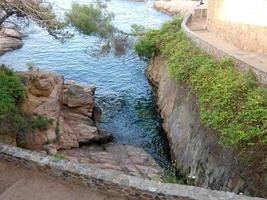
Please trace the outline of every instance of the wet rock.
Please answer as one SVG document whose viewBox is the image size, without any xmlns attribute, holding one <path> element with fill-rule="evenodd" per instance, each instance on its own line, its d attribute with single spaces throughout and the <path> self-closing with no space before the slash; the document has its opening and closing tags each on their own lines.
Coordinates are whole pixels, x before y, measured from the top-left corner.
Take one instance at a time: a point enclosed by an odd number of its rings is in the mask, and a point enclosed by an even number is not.
<svg viewBox="0 0 267 200">
<path fill-rule="evenodd" d="M 94 138 L 95 139 L 91 141 L 92 143 L 105 144 L 113 141 L 114 139 L 114 138 L 113 134 L 105 130 L 101 129 L 98 130 L 99 135 L 98 136 Z"/>
<path fill-rule="evenodd" d="M 21 48 L 23 44 L 22 40 L 14 38 L 2 36 L 0 36 L 0 55 L 5 53 L 6 52 Z"/>
<path fill-rule="evenodd" d="M 99 122 L 101 118 L 102 112 L 101 108 L 96 104 L 95 105 L 95 106 L 93 110 L 93 118 L 95 122 Z"/>
<path fill-rule="evenodd" d="M 141 149 L 133 146 L 118 144 L 111 143 L 103 145 L 96 145 L 84 146 L 80 148 L 76 149 L 67 150 L 61 151 L 68 156 L 70 160 L 82 163 L 87 163 L 91 165 L 95 165 L 103 169 L 110 169 L 120 171 L 128 175 L 140 176 L 140 177 L 152 179 L 157 179 L 163 175 L 163 170 L 148 153 Z"/>
</svg>

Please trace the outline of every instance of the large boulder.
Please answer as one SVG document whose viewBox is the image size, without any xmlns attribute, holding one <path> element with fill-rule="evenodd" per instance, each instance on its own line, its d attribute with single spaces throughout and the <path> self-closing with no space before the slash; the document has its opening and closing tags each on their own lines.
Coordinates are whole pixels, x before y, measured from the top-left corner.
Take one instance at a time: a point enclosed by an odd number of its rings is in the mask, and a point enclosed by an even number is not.
<svg viewBox="0 0 267 200">
<path fill-rule="evenodd" d="M 51 72 L 40 71 L 39 69 L 33 67 L 28 71 L 20 74 L 22 75 L 26 85 L 28 96 L 27 100 L 23 105 L 23 110 L 29 113 L 41 115 L 46 117 L 52 121 L 52 123 L 47 130 L 36 130 L 34 134 L 27 139 L 27 147 L 33 149 L 43 149 L 45 144 L 56 144 L 56 149 L 66 149 L 79 147 L 81 143 L 88 143 L 96 141 L 99 141 L 100 136 L 97 129 L 94 124 L 92 117 L 95 104 L 95 100 L 94 96 L 96 88 L 94 86 L 88 87 L 83 87 L 78 85 L 74 82 L 70 82 L 64 83 L 64 77 Z"/>
<path fill-rule="evenodd" d="M 95 99 L 94 95 L 96 90 L 95 86 L 87 87 L 83 87 L 79 85 L 72 81 L 65 83 L 63 87 L 64 88 L 63 93 L 63 103 L 60 121 L 61 128 L 60 132 L 61 138 L 61 142 L 60 147 L 65 149 L 67 148 L 78 147 L 82 143 L 91 143 L 99 138 L 99 134 L 97 128 L 96 128 L 92 119 L 94 107 L 95 107 Z"/>
<path fill-rule="evenodd" d="M 72 108 L 78 112 L 88 116 L 92 117 L 93 110 L 95 105 L 95 99 L 94 97 L 96 88 L 95 86 L 87 87 L 83 87 L 79 85 L 72 81 L 73 82 L 68 82 L 64 85 L 63 104 L 67 107 Z"/>
<path fill-rule="evenodd" d="M 61 112 L 60 123 L 60 130 L 61 142 L 60 147 L 66 149 L 66 148 L 79 147 L 80 143 L 89 143 L 98 138 L 98 131 L 94 124 L 94 122 L 89 117 L 71 110 L 66 107 L 65 107 L 62 113 Z"/>
<path fill-rule="evenodd" d="M 49 126 L 48 130 L 36 130 L 33 136 L 27 143 L 29 148 L 42 148 L 43 143 L 52 143 L 57 139 L 56 131 L 58 127 L 58 120 L 60 115 L 61 109 L 61 97 L 64 80 L 63 76 L 60 76 L 56 74 L 49 72 L 40 71 L 38 68 L 33 68 L 23 74 L 25 81 L 28 96 L 27 100 L 23 105 L 23 110 L 29 113 L 41 115 L 46 117 L 52 120 L 52 124 Z"/>
</svg>

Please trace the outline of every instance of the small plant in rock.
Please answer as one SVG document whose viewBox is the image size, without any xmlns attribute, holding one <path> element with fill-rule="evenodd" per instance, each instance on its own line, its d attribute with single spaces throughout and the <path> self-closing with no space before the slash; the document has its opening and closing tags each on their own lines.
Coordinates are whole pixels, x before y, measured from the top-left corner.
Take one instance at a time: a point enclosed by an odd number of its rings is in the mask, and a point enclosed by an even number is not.
<svg viewBox="0 0 267 200">
<path fill-rule="evenodd" d="M 68 156 L 63 153 L 57 153 L 54 155 L 52 156 L 57 160 L 69 160 Z"/>
<path fill-rule="evenodd" d="M 183 183 L 183 179 L 179 176 L 177 176 L 176 163 L 177 162 L 173 161 L 167 171 L 165 175 L 162 177 L 162 181 L 166 183 L 170 183 L 179 184 Z"/>
<path fill-rule="evenodd" d="M 52 124 L 53 120 L 41 115 L 37 114 L 38 115 L 32 116 L 32 127 L 35 129 L 43 130 L 47 130 L 51 124 Z"/>
</svg>

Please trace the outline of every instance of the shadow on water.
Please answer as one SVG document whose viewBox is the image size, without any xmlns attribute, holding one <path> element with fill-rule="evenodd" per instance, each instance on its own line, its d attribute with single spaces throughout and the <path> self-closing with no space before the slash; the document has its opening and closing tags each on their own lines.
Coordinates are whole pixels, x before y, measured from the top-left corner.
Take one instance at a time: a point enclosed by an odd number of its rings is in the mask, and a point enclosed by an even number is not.
<svg viewBox="0 0 267 200">
<path fill-rule="evenodd" d="M 89 48 L 100 42 L 98 38 L 85 36 L 75 32 L 75 37 L 63 44 L 53 39 L 44 30 L 32 25 L 24 31 L 28 35 L 24 40 L 24 45 L 22 49 L 7 53 L 0 57 L 0 62 L 11 66 L 16 70 L 27 70 L 26 63 L 31 62 L 44 70 L 50 70 L 55 71 L 64 75 L 66 80 L 74 80 L 83 84 L 95 84 L 97 87 L 97 102 L 100 106 L 103 112 L 101 126 L 107 130 L 115 134 L 116 142 L 126 144 L 130 144 L 144 149 L 150 153 L 163 168 L 167 169 L 171 166 L 168 147 L 162 128 L 161 118 L 157 112 L 154 95 L 151 87 L 145 75 L 146 62 L 142 60 L 131 50 L 121 57 L 117 57 L 111 54 L 104 55 L 100 57 L 93 56 L 92 48 Z M 153 1 L 138 2 L 122 0 L 112 0 L 107 3 L 109 9 L 115 13 L 115 25 L 119 28 L 125 31 L 129 31 L 132 23 L 146 26 L 152 28 L 158 27 L 164 22 L 171 18 L 152 9 Z M 64 0 L 52 0 L 56 2 L 64 4 Z"/>
</svg>

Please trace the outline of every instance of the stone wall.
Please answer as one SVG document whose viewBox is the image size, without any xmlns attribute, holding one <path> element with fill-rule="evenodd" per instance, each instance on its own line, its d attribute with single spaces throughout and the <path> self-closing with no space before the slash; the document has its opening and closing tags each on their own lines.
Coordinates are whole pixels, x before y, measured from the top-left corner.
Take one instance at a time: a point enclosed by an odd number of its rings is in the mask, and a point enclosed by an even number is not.
<svg viewBox="0 0 267 200">
<path fill-rule="evenodd" d="M 152 181 L 132 176 L 128 176 L 112 170 L 103 170 L 91 165 L 81 164 L 65 160 L 58 160 L 54 157 L 48 156 L 44 153 L 35 152 L 0 143 L 0 159 L 2 159 L 15 164 L 19 164 L 34 170 L 39 170 L 49 175 L 57 177 L 72 182 L 85 185 L 94 190 L 98 190 L 106 193 L 115 195 L 124 199 L 131 200 L 211 200 L 221 200 L 225 199 L 230 200 L 230 199 L 237 200 L 260 200 L 260 198 L 254 198 L 245 196 L 237 195 L 233 193 L 216 191 L 206 189 L 197 187 L 174 184 L 165 184 L 160 182 Z"/>
<path fill-rule="evenodd" d="M 239 70 L 243 71 L 247 71 L 251 69 L 256 74 L 258 79 L 262 84 L 266 85 L 267 83 L 267 73 L 264 71 L 254 66 L 253 66 L 240 57 L 236 56 L 237 55 L 232 55 L 222 50 L 215 45 L 217 44 L 213 44 L 201 38 L 194 32 L 189 29 L 187 25 L 191 20 L 192 18 L 192 14 L 188 14 L 185 18 L 182 24 L 182 29 L 183 31 L 187 36 L 195 45 L 203 50 L 208 54 L 218 59 L 220 59 L 224 57 L 232 57 L 234 60 L 235 65 Z M 267 37 L 267 32 L 266 35 Z M 266 43 L 267 45 L 267 40 Z"/>
<path fill-rule="evenodd" d="M 267 54 L 267 1 L 261 0 L 220 0 L 209 0 L 208 6 L 207 29 L 212 32 L 216 33 L 219 37 L 232 44 L 244 50 Z"/>
</svg>

